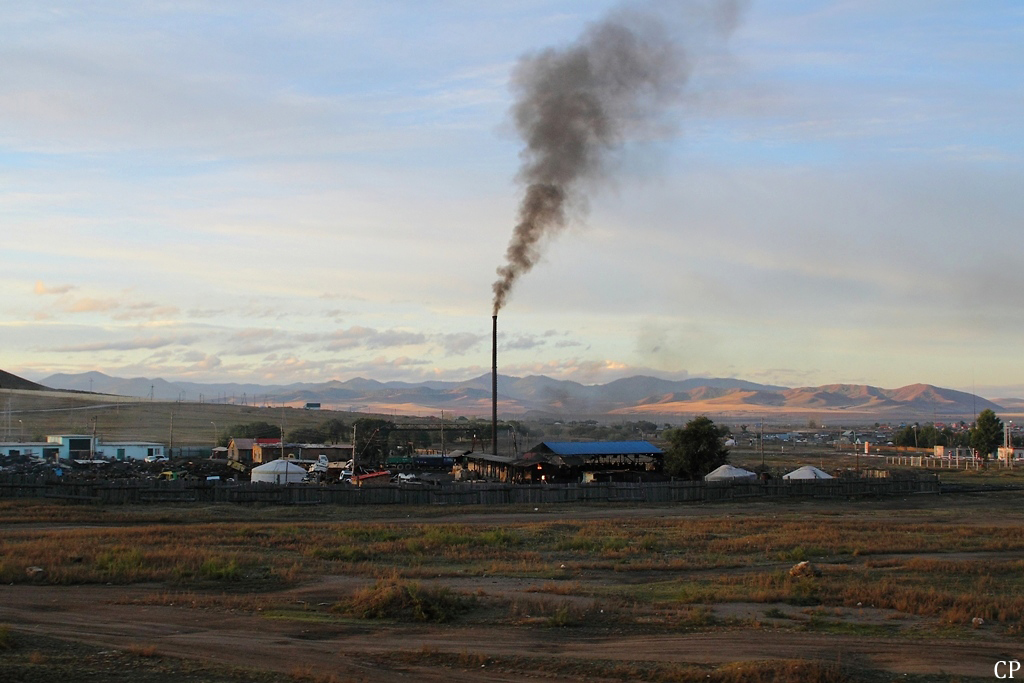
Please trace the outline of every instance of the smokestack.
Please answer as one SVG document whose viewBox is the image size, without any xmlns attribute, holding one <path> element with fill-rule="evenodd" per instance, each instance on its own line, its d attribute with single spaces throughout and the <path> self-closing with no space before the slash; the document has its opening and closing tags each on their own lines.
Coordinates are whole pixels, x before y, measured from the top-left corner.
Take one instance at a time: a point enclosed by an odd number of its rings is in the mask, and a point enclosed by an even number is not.
<svg viewBox="0 0 1024 683">
<path fill-rule="evenodd" d="M 493 315 L 492 318 L 492 454 L 497 455 L 498 436 L 497 435 L 497 389 L 498 381 L 497 358 L 497 315 Z"/>
</svg>

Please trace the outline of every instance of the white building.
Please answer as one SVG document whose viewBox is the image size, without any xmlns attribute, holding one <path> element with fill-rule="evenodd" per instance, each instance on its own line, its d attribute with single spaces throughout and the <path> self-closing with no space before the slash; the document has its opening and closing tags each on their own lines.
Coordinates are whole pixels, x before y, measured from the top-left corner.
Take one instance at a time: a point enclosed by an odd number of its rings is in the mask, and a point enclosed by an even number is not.
<svg viewBox="0 0 1024 683">
<path fill-rule="evenodd" d="M 51 443 L 43 442 L 5 442 L 0 444 L 0 458 L 5 457 L 17 457 L 21 456 L 34 457 L 52 457 L 56 454 L 56 450 Z"/>
<path fill-rule="evenodd" d="M 58 460 L 83 459 L 91 459 L 95 452 L 95 441 L 93 436 L 89 435 L 47 435 L 47 441 L 50 447 L 57 449 L 56 453 Z"/>
<path fill-rule="evenodd" d="M 149 456 L 166 455 L 165 449 L 162 444 L 151 442 L 138 442 L 118 441 L 114 442 L 100 441 L 97 445 L 97 456 L 114 459 L 119 461 L 126 460 L 140 460 Z"/>
<path fill-rule="evenodd" d="M 164 444 L 152 442 L 130 441 L 107 441 L 96 439 L 90 435 L 71 435 L 49 435 L 46 442 L 10 442 L 0 443 L 0 457 L 20 456 L 41 457 L 51 460 L 61 460 L 103 458 L 115 460 L 140 460 L 153 455 L 167 455 Z"/>
</svg>

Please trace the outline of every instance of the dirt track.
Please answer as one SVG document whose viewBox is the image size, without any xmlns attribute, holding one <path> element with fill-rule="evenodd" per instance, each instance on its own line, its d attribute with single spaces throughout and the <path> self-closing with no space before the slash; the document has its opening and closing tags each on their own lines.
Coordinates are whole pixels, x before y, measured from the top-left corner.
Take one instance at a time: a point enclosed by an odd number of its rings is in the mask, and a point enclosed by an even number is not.
<svg viewBox="0 0 1024 683">
<path fill-rule="evenodd" d="M 375 663 L 373 656 L 400 651 L 482 655 L 490 657 L 519 656 L 683 663 L 716 663 L 783 658 L 819 659 L 902 673 L 991 676 L 994 662 L 1023 655 L 1019 642 L 985 637 L 984 641 L 911 640 L 749 629 L 673 634 L 596 633 L 589 629 L 563 629 L 493 626 L 465 627 L 390 625 L 340 625 L 265 618 L 258 615 L 172 606 L 150 606 L 112 603 L 160 592 L 158 587 L 54 586 L 0 586 L 0 620 L 24 632 L 82 641 L 107 647 L 154 646 L 162 654 L 289 672 L 301 666 L 321 674 L 340 674 L 353 680 L 392 681 L 398 672 Z M 453 681 L 507 680 L 495 671 L 436 669 L 402 666 L 413 680 Z M 337 583 L 331 582 L 290 591 L 297 599 L 336 596 Z"/>
<path fill-rule="evenodd" d="M 169 588 L 163 585 L 108 586 L 91 584 L 70 586 L 16 584 L 0 586 L 0 621 L 22 633 L 74 640 L 109 648 L 142 646 L 166 655 L 285 673 L 302 669 L 343 680 L 380 681 L 518 681 L 531 674 L 550 680 L 581 681 L 581 675 L 555 675 L 542 666 L 513 671 L 486 666 L 431 662 L 430 654 L 464 655 L 467 662 L 495 658 L 588 663 L 604 661 L 710 664 L 777 659 L 808 659 L 900 674 L 945 674 L 991 680 L 996 661 L 1024 658 L 1024 641 L 999 634 L 1001 630 L 991 626 L 958 628 L 955 639 L 915 638 L 912 629 L 888 638 L 799 630 L 795 619 L 759 628 L 752 624 L 771 605 L 730 603 L 715 606 L 717 615 L 746 610 L 756 618 L 682 631 L 603 624 L 561 628 L 503 623 L 416 625 L 324 618 L 323 607 L 304 620 L 301 605 L 331 604 L 371 579 L 354 576 L 325 576 L 276 593 L 262 593 L 269 603 L 296 607 L 288 617 L 230 610 L 156 605 Z M 697 506 L 563 509 L 550 506 L 536 510 L 448 511 L 408 516 L 391 510 L 376 510 L 372 521 L 389 523 L 510 525 L 563 518 L 689 517 L 754 518 L 821 513 L 821 523 L 839 512 L 834 503 L 818 501 L 752 502 L 727 506 Z M 1008 494 L 980 499 L 972 496 L 915 498 L 863 501 L 845 510 L 865 520 L 890 519 L 894 527 L 921 519 L 942 520 L 959 528 L 974 525 L 1021 526 L 1020 496 Z M 539 580 L 504 576 L 450 577 L 431 580 L 471 596 L 481 589 L 494 596 L 538 598 L 526 590 Z M 942 554 L 946 560 L 1017 560 L 1021 551 Z M 645 579 L 638 571 L 625 576 L 593 570 L 588 578 L 596 584 Z M 20 530 L 87 528 L 93 525 L 61 522 L 15 525 Z M 892 616 L 881 612 L 856 618 L 861 623 L 883 624 Z M 693 577 L 730 569 L 692 570 Z M 998 500 L 1002 514 L 992 514 Z M 912 617 L 900 615 L 902 625 Z"/>
</svg>

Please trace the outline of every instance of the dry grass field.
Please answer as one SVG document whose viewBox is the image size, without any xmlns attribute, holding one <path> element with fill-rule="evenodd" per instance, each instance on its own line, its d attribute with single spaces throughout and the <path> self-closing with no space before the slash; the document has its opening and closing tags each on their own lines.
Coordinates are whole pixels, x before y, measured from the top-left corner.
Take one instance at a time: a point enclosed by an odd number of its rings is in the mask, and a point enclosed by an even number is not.
<svg viewBox="0 0 1024 683">
<path fill-rule="evenodd" d="M 161 401 L 83 393 L 0 390 L 0 411 L 4 411 L 4 421 L 0 428 L 6 430 L 6 410 L 10 407 L 12 417 L 10 439 L 40 440 L 49 434 L 92 434 L 94 429 L 101 438 L 108 440 L 142 440 L 182 446 L 211 447 L 216 434 L 223 438 L 231 426 L 260 421 L 284 427 L 286 433 L 298 428 L 314 427 L 329 419 L 337 417 L 348 422 L 368 415 L 329 411 L 309 411 L 293 408 L 229 405 L 210 403 Z"/>
<path fill-rule="evenodd" d="M 562 681 L 990 681 L 996 661 L 1024 655 L 1024 512 L 1018 492 L 852 501 L 757 502 L 664 507 L 390 508 L 195 506 L 112 507 L 76 506 L 36 501 L 0 501 L 0 680 L 95 680 L 130 665 L 134 680 L 386 681 L 404 675 L 408 680 L 511 681 L 531 677 Z M 806 559 L 816 570 L 792 577 L 790 569 Z"/>
</svg>

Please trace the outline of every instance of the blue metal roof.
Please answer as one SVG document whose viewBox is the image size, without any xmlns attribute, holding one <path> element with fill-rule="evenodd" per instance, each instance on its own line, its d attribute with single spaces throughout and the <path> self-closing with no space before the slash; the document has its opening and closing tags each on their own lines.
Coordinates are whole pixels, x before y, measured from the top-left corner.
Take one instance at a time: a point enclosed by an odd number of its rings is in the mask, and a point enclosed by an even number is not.
<svg viewBox="0 0 1024 683">
<path fill-rule="evenodd" d="M 569 456 L 618 455 L 637 455 L 664 454 L 661 450 L 649 442 L 643 441 L 593 442 L 562 442 L 546 441 L 533 448 L 532 452 L 540 451 L 543 447 L 558 455 Z"/>
</svg>

